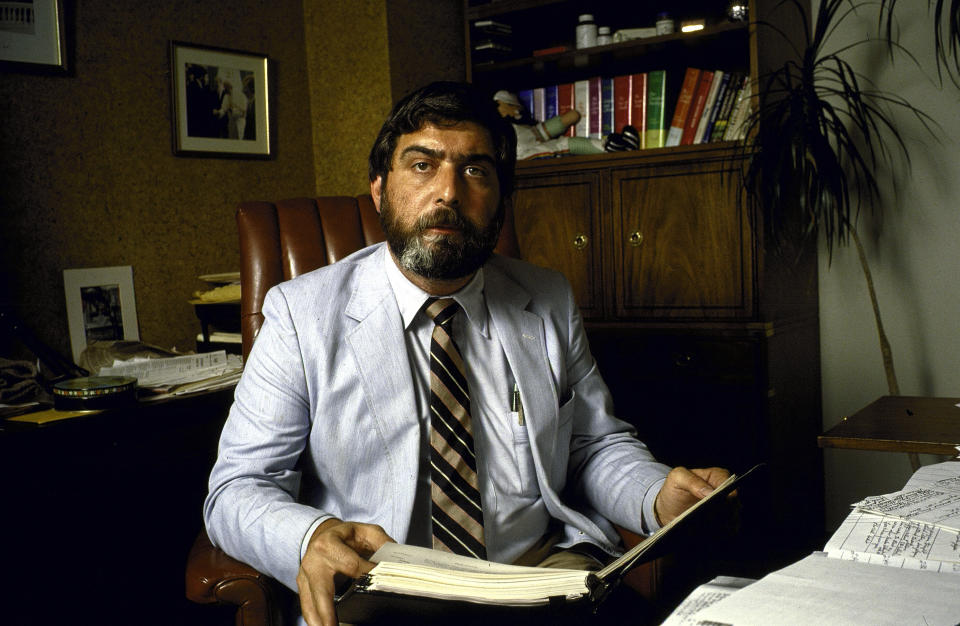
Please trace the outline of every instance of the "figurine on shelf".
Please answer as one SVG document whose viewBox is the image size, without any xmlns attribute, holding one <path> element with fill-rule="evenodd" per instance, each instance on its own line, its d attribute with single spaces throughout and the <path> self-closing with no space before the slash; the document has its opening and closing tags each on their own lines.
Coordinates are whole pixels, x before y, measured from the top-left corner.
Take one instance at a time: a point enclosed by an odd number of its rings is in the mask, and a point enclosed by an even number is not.
<svg viewBox="0 0 960 626">
<path fill-rule="evenodd" d="M 512 122 L 517 136 L 517 160 L 523 160 L 568 154 L 578 155 L 593 154 L 634 149 L 638 147 L 639 134 L 629 126 L 624 129 L 624 133 L 614 133 L 603 140 L 594 138 L 564 136 L 566 130 L 579 122 L 581 115 L 577 110 L 571 110 L 542 122 L 537 122 L 526 110 L 515 94 L 501 89 L 494 94 L 500 114 Z M 633 141 L 627 129 L 631 129 L 638 141 Z"/>
</svg>

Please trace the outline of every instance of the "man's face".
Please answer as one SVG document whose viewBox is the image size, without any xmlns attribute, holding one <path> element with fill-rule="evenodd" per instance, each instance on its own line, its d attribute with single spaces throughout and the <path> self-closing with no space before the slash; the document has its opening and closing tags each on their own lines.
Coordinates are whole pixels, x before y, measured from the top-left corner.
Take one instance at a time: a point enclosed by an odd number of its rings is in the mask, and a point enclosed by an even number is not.
<svg viewBox="0 0 960 626">
<path fill-rule="evenodd" d="M 387 182 L 378 177 L 370 186 L 390 248 L 401 268 L 428 279 L 452 280 L 470 276 L 486 261 L 496 244 L 503 217 L 495 156 L 489 132 L 474 123 L 462 123 L 455 126 L 426 125 L 418 131 L 401 136 L 397 142 Z"/>
</svg>

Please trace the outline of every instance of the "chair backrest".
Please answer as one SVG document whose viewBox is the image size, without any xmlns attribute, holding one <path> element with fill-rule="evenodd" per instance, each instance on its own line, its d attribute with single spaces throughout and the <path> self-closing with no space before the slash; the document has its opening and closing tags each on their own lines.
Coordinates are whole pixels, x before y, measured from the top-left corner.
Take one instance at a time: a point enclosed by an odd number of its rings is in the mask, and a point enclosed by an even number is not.
<svg viewBox="0 0 960 626">
<path fill-rule="evenodd" d="M 280 282 L 335 262 L 362 248 L 385 239 L 371 195 L 362 195 L 357 197 L 335 196 L 290 199 L 273 202 L 242 202 L 236 210 L 241 262 L 241 330 L 245 360 L 263 321 L 261 309 L 267 291 Z M 508 201 L 504 225 L 496 250 L 508 256 L 519 257 L 511 207 Z"/>
</svg>

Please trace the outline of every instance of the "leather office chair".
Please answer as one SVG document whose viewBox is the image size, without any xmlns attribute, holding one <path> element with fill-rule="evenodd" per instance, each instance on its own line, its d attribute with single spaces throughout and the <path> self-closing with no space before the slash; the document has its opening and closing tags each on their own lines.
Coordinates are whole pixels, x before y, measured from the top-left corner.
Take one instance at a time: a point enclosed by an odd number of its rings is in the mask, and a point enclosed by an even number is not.
<svg viewBox="0 0 960 626">
<path fill-rule="evenodd" d="M 241 269 L 241 323 L 244 359 L 248 354 L 263 321 L 261 309 L 267 291 L 275 284 L 337 261 L 364 247 L 385 240 L 371 196 L 363 195 L 356 197 L 329 197 L 292 199 L 275 202 L 247 202 L 239 204 L 236 214 L 240 243 Z M 186 574 L 186 595 L 192 601 L 204 604 L 237 605 L 236 624 L 246 626 L 263 624 L 275 625 L 281 622 L 280 597 L 288 594 L 280 584 L 249 566 L 230 557 L 212 545 L 202 530 L 189 553 Z M 650 600 L 657 592 L 660 563 L 656 562 L 635 568 L 624 581 Z M 496 250 L 502 255 L 520 257 L 510 203 Z M 626 531 L 620 531 L 627 545 L 635 545 L 641 538 Z"/>
</svg>

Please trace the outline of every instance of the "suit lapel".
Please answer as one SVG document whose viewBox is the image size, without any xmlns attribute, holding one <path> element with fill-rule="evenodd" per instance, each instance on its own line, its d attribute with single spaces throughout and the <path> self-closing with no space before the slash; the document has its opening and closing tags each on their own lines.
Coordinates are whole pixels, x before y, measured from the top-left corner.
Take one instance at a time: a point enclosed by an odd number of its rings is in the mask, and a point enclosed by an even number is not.
<svg viewBox="0 0 960 626">
<path fill-rule="evenodd" d="M 382 448 L 380 452 L 389 458 L 392 472 L 383 478 L 393 482 L 393 507 L 395 528 L 402 529 L 401 537 L 406 536 L 414 500 L 418 471 L 420 439 L 420 429 L 401 317 L 392 290 L 384 272 L 382 254 L 375 254 L 366 258 L 359 269 L 353 292 L 343 314 L 357 321 L 357 325 L 348 335 L 346 339 L 352 350 L 360 376 L 360 383 L 378 427 Z"/>
<path fill-rule="evenodd" d="M 559 485 L 550 483 L 550 470 L 558 461 L 553 458 L 559 420 L 559 399 L 557 393 L 557 383 L 552 376 L 546 345 L 545 320 L 527 309 L 531 298 L 527 291 L 504 273 L 493 262 L 485 265 L 485 284 L 488 291 L 487 306 L 494 324 L 501 338 L 508 362 L 518 383 L 542 498 L 552 517 L 587 531 L 599 541 L 606 535 L 592 521 L 580 512 L 567 507 L 560 498 L 558 491 Z M 557 368 L 563 365 L 554 363 Z"/>
<path fill-rule="evenodd" d="M 526 309 L 531 299 L 528 292 L 504 274 L 491 262 L 485 268 L 485 283 L 488 294 L 486 300 L 492 321 L 500 337 L 507 360 L 519 386 L 526 424 L 530 435 L 538 473 L 542 471 L 546 457 L 552 450 L 558 423 L 558 401 L 556 385 L 551 376 L 545 342 L 544 322 L 541 317 Z"/>
</svg>

